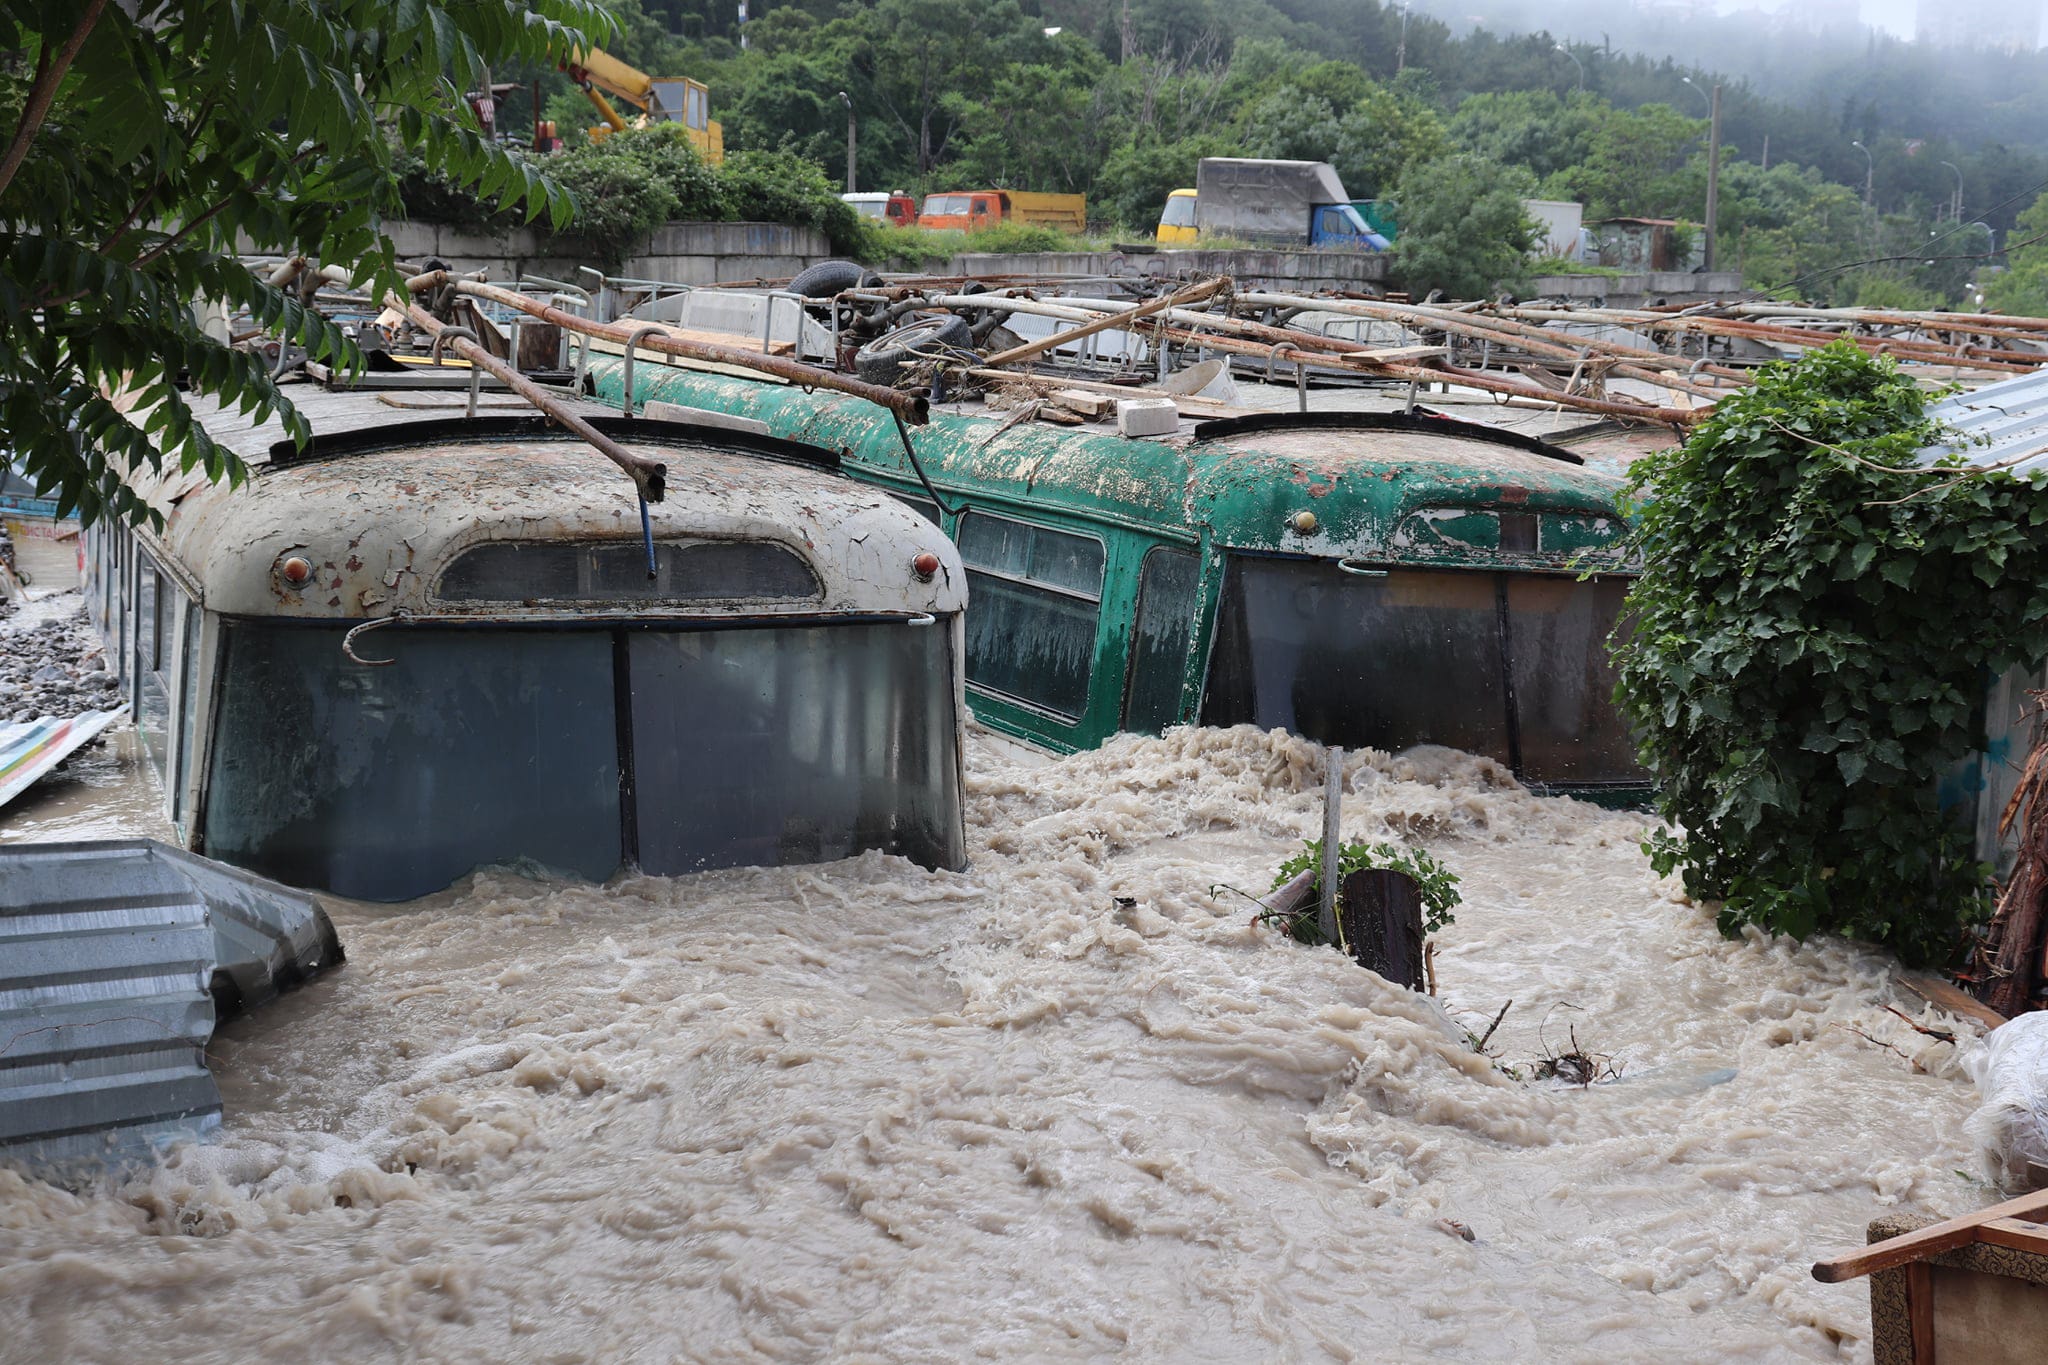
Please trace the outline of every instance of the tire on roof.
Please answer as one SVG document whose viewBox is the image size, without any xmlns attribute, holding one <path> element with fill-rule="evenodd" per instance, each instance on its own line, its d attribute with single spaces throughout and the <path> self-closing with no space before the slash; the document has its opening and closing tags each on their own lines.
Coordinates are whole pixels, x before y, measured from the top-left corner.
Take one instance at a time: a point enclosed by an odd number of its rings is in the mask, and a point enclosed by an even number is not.
<svg viewBox="0 0 2048 1365">
<path fill-rule="evenodd" d="M 860 378 L 871 383 L 894 386 L 905 374 L 904 363 L 937 358 L 950 358 L 972 363 L 976 357 L 972 349 L 973 340 L 968 322 L 951 313 L 933 313 L 916 318 L 868 342 L 854 356 L 854 368 Z"/>
<path fill-rule="evenodd" d="M 809 266 L 792 278 L 788 286 L 791 292 L 810 298 L 829 298 L 847 289 L 879 285 L 882 281 L 880 276 L 856 262 L 840 260 L 827 260 Z"/>
</svg>

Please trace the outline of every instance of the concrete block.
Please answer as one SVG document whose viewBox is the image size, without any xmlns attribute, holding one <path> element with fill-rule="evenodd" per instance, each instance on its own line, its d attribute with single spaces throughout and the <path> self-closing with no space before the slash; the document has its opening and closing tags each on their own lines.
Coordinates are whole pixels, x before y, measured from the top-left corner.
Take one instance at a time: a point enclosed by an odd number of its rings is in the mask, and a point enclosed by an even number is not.
<svg viewBox="0 0 2048 1365">
<path fill-rule="evenodd" d="M 1147 437 L 1173 434 L 1179 427 L 1179 412 L 1175 402 L 1168 398 L 1118 399 L 1117 406 L 1118 431 L 1126 437 Z"/>
<path fill-rule="evenodd" d="M 771 435 L 768 424 L 757 419 L 660 400 L 650 400 L 642 406 L 641 415 L 652 420 L 682 422 L 712 428 L 744 432 L 764 436 Z"/>
</svg>

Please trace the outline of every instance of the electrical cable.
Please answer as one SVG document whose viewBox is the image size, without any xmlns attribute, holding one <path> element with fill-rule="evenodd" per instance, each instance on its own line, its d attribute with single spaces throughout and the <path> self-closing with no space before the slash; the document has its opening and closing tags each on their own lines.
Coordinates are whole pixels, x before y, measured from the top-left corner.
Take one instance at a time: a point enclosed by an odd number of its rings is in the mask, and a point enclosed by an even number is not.
<svg viewBox="0 0 2048 1365">
<path fill-rule="evenodd" d="M 901 415 L 892 410 L 891 414 L 910 463 L 926 493 L 937 507 L 948 516 L 959 516 L 969 509 L 965 502 L 956 507 L 947 504 L 930 481 L 913 446 L 907 427 Z"/>
</svg>

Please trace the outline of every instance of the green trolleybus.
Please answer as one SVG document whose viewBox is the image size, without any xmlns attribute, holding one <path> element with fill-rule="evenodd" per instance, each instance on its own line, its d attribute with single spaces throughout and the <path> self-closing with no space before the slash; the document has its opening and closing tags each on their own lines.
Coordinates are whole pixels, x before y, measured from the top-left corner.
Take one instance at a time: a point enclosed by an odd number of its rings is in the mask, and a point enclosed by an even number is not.
<svg viewBox="0 0 2048 1365">
<path fill-rule="evenodd" d="M 943 527 L 957 544 L 970 589 L 966 653 L 968 693 L 977 716 L 990 727 L 1060 753 L 1094 746 L 1118 731 L 1156 732 L 1175 724 L 1276 726 L 1327 743 L 1394 751 L 1429 743 L 1494 757 L 1537 790 L 1622 794 L 1645 786 L 1616 710 L 1606 650 L 1630 577 L 1615 482 L 1562 449 L 1491 427 L 1410 414 L 1267 414 L 1202 423 L 1190 433 L 1150 441 L 945 410 L 912 434 L 924 478 L 905 455 L 903 435 L 889 416 L 860 401 L 693 370 L 641 365 L 635 400 L 658 399 L 759 420 L 777 435 L 841 451 L 846 470 L 881 485 Z M 621 401 L 620 365 L 595 359 L 590 370 L 600 398 Z"/>
</svg>

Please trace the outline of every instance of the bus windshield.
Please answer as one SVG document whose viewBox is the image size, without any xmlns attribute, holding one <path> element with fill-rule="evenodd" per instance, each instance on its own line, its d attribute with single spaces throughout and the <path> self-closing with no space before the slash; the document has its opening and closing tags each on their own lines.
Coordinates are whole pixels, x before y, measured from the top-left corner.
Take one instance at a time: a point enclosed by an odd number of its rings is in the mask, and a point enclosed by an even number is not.
<svg viewBox="0 0 2048 1365">
<path fill-rule="evenodd" d="M 1393 568 L 1370 576 L 1346 572 L 1329 560 L 1234 556 L 1228 562 L 1201 718 L 1203 724 L 1277 726 L 1325 743 L 1394 751 L 1428 743 L 1495 758 L 1532 783 L 1599 784 L 1644 781 L 1625 728 L 1611 701 L 1614 680 L 1606 649 L 1626 591 L 1626 579 L 1525 573 Z"/>
<path fill-rule="evenodd" d="M 877 849 L 939 868 L 964 861 L 949 628 L 890 623 L 699 630 L 420 628 L 387 630 L 374 637 L 393 664 L 370 669 L 342 654 L 343 626 L 228 621 L 205 831 L 207 852 L 289 883 L 368 900 L 404 900 L 439 890 L 478 867 L 517 861 L 597 881 L 630 863 L 662 876 L 719 867 L 817 862 Z"/>
</svg>

